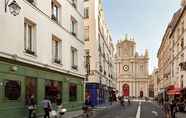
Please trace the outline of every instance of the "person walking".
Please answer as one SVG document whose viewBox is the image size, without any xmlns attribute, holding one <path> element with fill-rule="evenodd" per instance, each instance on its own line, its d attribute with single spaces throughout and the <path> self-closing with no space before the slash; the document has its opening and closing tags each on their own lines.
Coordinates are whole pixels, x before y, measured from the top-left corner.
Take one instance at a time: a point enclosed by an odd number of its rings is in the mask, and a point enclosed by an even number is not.
<svg viewBox="0 0 186 118">
<path fill-rule="evenodd" d="M 130 99 L 128 96 L 128 105 L 130 105 L 131 104 Z"/>
<path fill-rule="evenodd" d="M 163 107 L 165 114 L 165 118 L 171 118 L 170 115 L 170 105 L 167 99 L 166 98 L 163 106 Z"/>
<path fill-rule="evenodd" d="M 109 99 L 110 106 L 111 104 L 112 106 L 113 98 L 110 94 Z"/>
<path fill-rule="evenodd" d="M 44 118 L 50 118 L 49 112 L 50 113 L 52 107 L 51 102 L 48 98 L 49 97 L 45 97 L 43 101 L 42 100 L 43 104 L 43 108 L 45 112 Z"/>
<path fill-rule="evenodd" d="M 175 118 L 176 108 L 176 101 L 174 100 L 172 100 L 172 102 L 170 106 L 171 110 L 171 118 Z"/>
<path fill-rule="evenodd" d="M 36 102 L 34 96 L 33 95 L 29 98 L 28 99 L 28 106 L 29 116 L 27 117 L 32 118 L 36 118 L 36 112 L 35 114 L 36 106 Z"/>
</svg>

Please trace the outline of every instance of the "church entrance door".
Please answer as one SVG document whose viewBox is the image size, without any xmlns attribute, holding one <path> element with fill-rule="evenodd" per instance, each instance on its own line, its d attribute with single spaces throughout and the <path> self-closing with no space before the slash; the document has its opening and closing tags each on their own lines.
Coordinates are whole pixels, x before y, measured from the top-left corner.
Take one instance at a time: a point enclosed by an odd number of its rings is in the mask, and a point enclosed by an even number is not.
<svg viewBox="0 0 186 118">
<path fill-rule="evenodd" d="M 128 84 L 124 84 L 123 87 L 122 91 L 123 89 L 123 96 L 129 96 L 129 85 Z"/>
</svg>

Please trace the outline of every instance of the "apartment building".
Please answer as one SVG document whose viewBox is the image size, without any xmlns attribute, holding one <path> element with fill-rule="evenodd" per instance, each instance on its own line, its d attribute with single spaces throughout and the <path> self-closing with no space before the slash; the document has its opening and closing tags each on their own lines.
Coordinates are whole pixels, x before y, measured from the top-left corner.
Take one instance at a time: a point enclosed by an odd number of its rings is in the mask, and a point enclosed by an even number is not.
<svg viewBox="0 0 186 118">
<path fill-rule="evenodd" d="M 84 61 L 84 21 L 83 12 L 84 14 L 83 0 L 13 0 L 8 1 L 0 0 L 0 7 L 0 111 L 1 117 L 12 118 L 22 118 L 28 116 L 26 105 L 27 105 L 29 96 L 34 96 L 38 106 L 37 114 L 39 115 L 43 114 L 41 102 L 47 95 L 54 105 L 63 103 L 64 107 L 68 109 L 68 111 L 81 108 L 84 96 L 84 80 L 85 76 Z M 14 11 L 14 8 L 18 8 L 21 12 Z M 20 7 L 11 7 L 13 5 L 16 5 Z"/>
<path fill-rule="evenodd" d="M 107 102 L 109 97 L 110 96 L 114 93 L 115 83 L 114 62 L 113 64 L 114 50 L 114 46 L 112 40 L 111 34 L 105 20 L 103 8 L 103 1 L 101 0 L 84 0 L 84 20 L 85 40 L 85 55 L 90 55 L 89 61 L 90 63 L 90 74 L 86 83 L 86 96 L 90 96 L 91 105 L 96 106 L 94 105 L 102 104 Z"/>
<path fill-rule="evenodd" d="M 168 88 L 171 86 L 173 86 L 175 88 L 182 88 L 186 87 L 186 78 L 185 80 L 186 72 L 186 61 L 185 57 L 186 49 L 186 42 L 185 38 L 186 34 L 185 28 L 186 24 L 185 22 L 186 16 L 186 4 L 185 0 L 182 0 L 182 5 L 180 9 L 179 9 L 175 12 L 171 21 L 168 25 L 167 29 L 162 40 L 162 42 L 158 52 L 158 63 L 159 73 L 161 88 L 163 89 Z"/>
</svg>

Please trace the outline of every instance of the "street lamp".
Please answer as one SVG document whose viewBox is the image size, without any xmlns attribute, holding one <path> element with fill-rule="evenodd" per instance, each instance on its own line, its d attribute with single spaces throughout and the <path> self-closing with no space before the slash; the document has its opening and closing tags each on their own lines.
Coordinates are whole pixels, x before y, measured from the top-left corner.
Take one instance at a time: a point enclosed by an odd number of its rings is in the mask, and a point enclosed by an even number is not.
<svg viewBox="0 0 186 118">
<path fill-rule="evenodd" d="M 11 0 L 5 0 L 5 14 L 7 11 L 7 7 L 9 7 L 9 10 L 12 15 L 15 16 L 19 15 L 21 8 L 17 3 L 15 0 L 13 0 L 9 5 L 9 1 Z"/>
<path fill-rule="evenodd" d="M 86 65 L 85 63 L 86 69 L 86 81 L 88 81 L 88 77 L 90 74 L 90 59 L 91 55 L 90 57 L 89 52 L 87 52 L 85 57 L 85 61 Z"/>
</svg>

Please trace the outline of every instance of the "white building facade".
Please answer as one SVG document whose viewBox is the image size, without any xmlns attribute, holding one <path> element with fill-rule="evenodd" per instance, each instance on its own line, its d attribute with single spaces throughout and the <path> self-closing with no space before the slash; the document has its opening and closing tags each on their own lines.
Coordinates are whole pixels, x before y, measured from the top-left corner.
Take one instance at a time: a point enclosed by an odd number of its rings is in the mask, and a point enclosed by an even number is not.
<svg viewBox="0 0 186 118">
<path fill-rule="evenodd" d="M 5 13 L 4 0 L 0 0 L 0 5 L 0 69 L 0 90 L 4 91 L 0 95 L 0 104 L 8 107 L 3 107 L 8 110 L 0 110 L 0 114 L 5 115 L 4 117 L 13 118 L 14 112 L 17 116 L 15 117 L 22 117 L 26 115 L 25 112 L 19 112 L 24 110 L 24 103 L 20 101 L 26 101 L 26 98 L 34 95 L 38 103 L 47 95 L 55 103 L 57 95 L 63 103 L 69 110 L 72 109 L 77 108 L 82 104 L 84 95 L 83 91 L 84 87 L 83 82 L 85 77 L 84 60 L 84 27 L 83 14 L 84 10 L 83 4 L 83 0 L 16 0 L 17 4 L 22 8 L 18 16 L 13 16 L 8 9 Z M 17 87 L 17 96 L 11 96 L 10 90 L 13 85 Z M 56 89 L 56 94 L 52 96 L 51 91 L 52 87 Z M 7 115 L 6 111 L 12 111 L 11 114 Z M 7 85 L 10 85 L 10 89 L 6 89 Z M 11 0 L 7 3 L 10 4 Z M 13 98 L 13 101 L 9 100 Z M 14 110 L 16 106 L 17 110 Z M 14 83 L 12 86 L 11 82 Z"/>
<path fill-rule="evenodd" d="M 96 105 L 104 103 L 108 101 L 108 97 L 112 94 L 112 91 L 116 86 L 113 58 L 114 52 L 114 46 L 112 41 L 111 34 L 105 21 L 102 0 L 85 0 L 84 3 L 84 20 L 85 40 L 85 53 L 90 55 L 90 61 L 89 59 L 90 65 L 90 74 L 88 78 L 87 84 L 87 88 L 86 92 L 91 98 L 91 103 L 92 105 Z"/>
<path fill-rule="evenodd" d="M 186 61 L 185 57 L 186 49 L 186 43 L 185 36 L 186 38 L 186 33 L 185 29 L 186 25 L 185 21 L 186 17 L 186 7 L 185 0 L 182 0 L 182 7 L 175 12 L 170 23 L 169 23 L 163 38 L 162 41 L 161 45 L 158 52 L 158 60 L 159 76 L 160 82 L 158 83 L 159 85 L 159 89 L 165 90 L 170 88 L 171 87 L 175 89 L 177 88 L 181 89 L 186 87 L 186 78 L 185 80 L 186 72 Z"/>
</svg>

